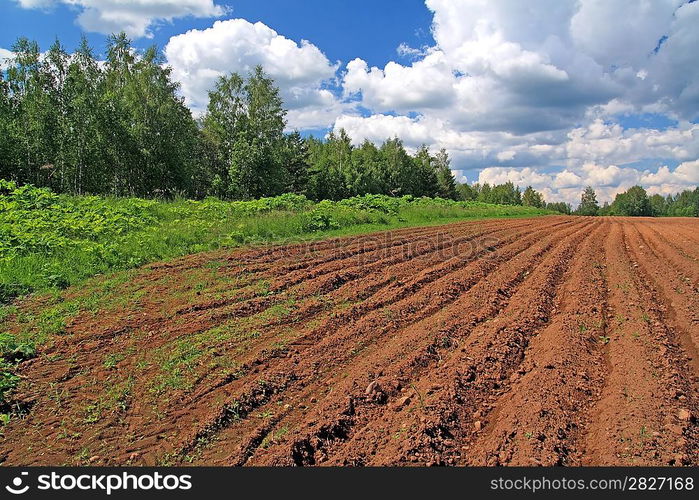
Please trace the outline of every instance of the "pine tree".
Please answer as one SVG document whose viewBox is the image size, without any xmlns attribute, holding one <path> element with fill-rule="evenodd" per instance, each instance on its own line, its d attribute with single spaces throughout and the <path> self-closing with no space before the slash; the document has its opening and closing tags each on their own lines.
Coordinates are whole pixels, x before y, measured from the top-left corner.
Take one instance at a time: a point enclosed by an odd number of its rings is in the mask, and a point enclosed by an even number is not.
<svg viewBox="0 0 699 500">
<path fill-rule="evenodd" d="M 415 196 L 425 196 L 434 197 L 439 195 L 440 187 L 437 175 L 437 167 L 434 159 L 431 155 L 427 146 L 424 145 L 419 148 L 414 157 L 412 163 L 412 171 L 403 177 L 406 182 L 404 188 L 406 193 Z"/>
<path fill-rule="evenodd" d="M 294 131 L 286 136 L 284 140 L 283 157 L 283 164 L 286 174 L 286 178 L 284 191 L 299 194 L 305 194 L 308 188 L 309 174 L 309 153 L 307 144 L 298 131 Z"/>
<path fill-rule="evenodd" d="M 457 183 L 450 167 L 450 160 L 448 154 L 445 149 L 441 149 L 439 153 L 435 157 L 435 166 L 437 173 L 437 177 L 439 188 L 439 196 L 443 198 L 455 200 L 460 198 L 457 188 Z"/>
<path fill-rule="evenodd" d="M 522 204 L 525 206 L 529 206 L 539 208 L 543 208 L 546 204 L 542 194 L 532 188 L 532 186 L 528 186 L 525 190 L 522 196 Z"/>
<path fill-rule="evenodd" d="M 580 215 L 593 216 L 598 215 L 599 210 L 600 210 L 595 191 L 590 185 L 584 191 L 581 198 L 581 202 L 576 212 Z"/>
</svg>

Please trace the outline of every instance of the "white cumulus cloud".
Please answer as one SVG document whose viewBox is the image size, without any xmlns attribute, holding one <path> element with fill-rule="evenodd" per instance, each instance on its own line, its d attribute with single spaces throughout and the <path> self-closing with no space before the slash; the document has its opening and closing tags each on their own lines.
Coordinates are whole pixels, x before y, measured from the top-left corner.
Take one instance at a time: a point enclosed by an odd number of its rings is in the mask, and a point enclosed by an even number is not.
<svg viewBox="0 0 699 500">
<path fill-rule="evenodd" d="M 647 129 L 623 129 L 620 125 L 604 123 L 601 119 L 596 119 L 585 127 L 574 128 L 569 132 L 566 146 L 566 161 L 570 164 L 578 164 L 582 162 L 632 163 L 648 158 L 669 158 L 683 161 L 696 159 L 699 155 L 699 124 L 684 122 L 665 130 Z"/>
<path fill-rule="evenodd" d="M 356 143 L 366 138 L 379 141 L 397 134 L 411 147 L 424 143 L 434 148 L 446 147 L 454 159 L 453 166 L 472 182 L 478 176 L 537 184 L 553 196 L 569 198 L 590 183 L 599 186 L 602 196 L 613 196 L 620 187 L 644 181 L 658 191 L 660 178 L 675 186 L 686 185 L 683 169 L 645 173 L 638 165 L 649 165 L 649 160 L 678 162 L 693 168 L 699 152 L 699 72 L 699 2 L 688 3 L 683 0 L 660 0 L 640 3 L 634 0 L 543 0 L 531 3 L 514 0 L 425 0 L 434 15 L 432 31 L 436 45 L 416 51 L 405 45 L 400 53 L 413 59 L 408 65 L 391 60 L 382 67 L 371 67 L 359 57 L 347 63 L 343 77 L 343 94 L 358 100 L 372 116 L 338 116 L 334 129 L 346 128 Z M 626 128 L 619 124 L 618 116 L 655 112 L 677 123 L 664 128 L 642 127 Z"/>
<path fill-rule="evenodd" d="M 617 194 L 635 185 L 643 185 L 650 194 L 673 194 L 686 189 L 692 189 L 699 184 L 699 161 L 682 162 L 674 168 L 662 166 L 655 171 L 612 165 L 602 165 L 590 162 L 574 169 L 567 169 L 557 172 L 545 172 L 535 168 L 487 167 L 479 173 L 478 182 L 482 183 L 499 184 L 510 181 L 522 187 L 530 185 L 543 193 L 548 201 L 564 201 L 576 206 L 579 202 L 582 191 L 587 185 L 595 188 L 599 202 L 611 202 Z"/>
<path fill-rule="evenodd" d="M 201 18 L 222 16 L 227 12 L 226 8 L 215 4 L 213 0 L 16 0 L 22 8 L 48 8 L 57 4 L 61 3 L 75 8 L 78 13 L 77 22 L 86 31 L 108 34 L 124 31 L 131 37 L 152 37 L 150 29 L 156 23 L 190 16 Z"/>
<path fill-rule="evenodd" d="M 318 47 L 305 40 L 298 43 L 281 35 L 261 22 L 251 23 L 243 19 L 232 19 L 215 22 L 211 28 L 200 30 L 192 30 L 171 38 L 164 49 L 168 64 L 173 68 L 173 77 L 181 83 L 182 92 L 189 106 L 196 112 L 204 109 L 208 101 L 208 93 L 219 76 L 235 72 L 244 75 L 260 64 L 280 88 L 284 102 L 289 110 L 289 123 L 291 127 L 307 128 L 329 125 L 344 109 L 334 94 L 323 86 L 325 82 L 335 77 L 337 65 L 330 62 Z"/>
<path fill-rule="evenodd" d="M 347 64 L 347 70 L 344 76 L 343 87 L 346 95 L 361 92 L 364 105 L 378 112 L 393 111 L 407 111 L 432 108 L 443 109 L 453 103 L 456 96 L 455 82 L 442 52 L 434 52 L 409 67 L 390 61 L 383 70 L 376 67 L 368 68 L 367 63 L 361 59 L 355 59 Z"/>
<path fill-rule="evenodd" d="M 32 9 L 30 8 L 46 8 L 50 7 L 54 4 L 56 0 L 15 0 L 22 8 Z"/>
</svg>

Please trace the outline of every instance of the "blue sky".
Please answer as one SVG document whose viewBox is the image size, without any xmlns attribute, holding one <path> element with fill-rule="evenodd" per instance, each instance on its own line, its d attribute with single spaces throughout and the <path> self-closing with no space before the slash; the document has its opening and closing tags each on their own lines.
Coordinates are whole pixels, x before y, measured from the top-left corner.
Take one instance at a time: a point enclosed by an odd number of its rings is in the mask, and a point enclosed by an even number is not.
<svg viewBox="0 0 699 500">
<path fill-rule="evenodd" d="M 161 48 L 188 105 L 196 116 L 205 111 L 208 90 L 218 74 L 245 72 L 258 63 L 277 81 L 289 111 L 289 129 L 318 134 L 343 127 L 357 144 L 366 138 L 377 142 L 399 135 L 409 150 L 424 144 L 450 151 L 454 173 L 467 182 L 512 182 L 541 189 L 549 200 L 576 202 L 584 185 L 594 185 L 601 200 L 610 199 L 618 192 L 640 182 L 652 192 L 667 194 L 699 184 L 699 8 L 699 2 L 660 0 L 640 4 L 634 0 L 554 0 L 481 2 L 477 0 L 92 0 L 0 0 L 0 57 L 5 56 L 16 38 L 23 35 L 38 41 L 44 50 L 57 37 L 71 50 L 84 32 L 99 54 L 109 32 L 125 30 L 139 49 L 154 44 Z"/>
<path fill-rule="evenodd" d="M 228 17 L 243 18 L 251 22 L 259 21 L 294 40 L 306 39 L 320 47 L 331 61 L 348 61 L 360 55 L 371 65 L 383 65 L 397 57 L 396 48 L 402 43 L 418 46 L 434 44 L 430 30 L 432 15 L 422 0 L 343 0 L 339 1 L 323 0 L 238 0 L 234 2 L 216 2 L 229 9 Z M 76 22 L 76 7 L 60 3 L 44 9 L 26 9 L 13 0 L 1 0 L 0 7 L 3 29 L 0 33 L 0 47 L 9 48 L 18 37 L 25 36 L 35 40 L 43 47 L 48 47 L 57 36 L 68 48 L 75 48 L 83 32 L 95 48 L 101 50 L 105 43 L 106 35 L 84 31 Z M 194 18 L 190 16 L 168 22 L 161 22 L 153 32 L 153 38 L 135 38 L 134 45 L 144 48 L 154 43 L 163 48 L 171 37 L 191 29 L 204 29 L 211 26 L 213 18 Z"/>
</svg>

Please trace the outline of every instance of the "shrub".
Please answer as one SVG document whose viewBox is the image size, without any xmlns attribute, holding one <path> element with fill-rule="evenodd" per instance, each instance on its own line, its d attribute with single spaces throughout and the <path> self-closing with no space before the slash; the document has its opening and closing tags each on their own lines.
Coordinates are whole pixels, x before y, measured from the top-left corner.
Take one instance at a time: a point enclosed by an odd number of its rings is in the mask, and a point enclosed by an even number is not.
<svg viewBox="0 0 699 500">
<path fill-rule="evenodd" d="M 341 206 L 349 207 L 361 210 L 370 210 L 393 215 L 397 214 L 402 206 L 410 201 L 403 198 L 395 198 L 384 195 L 367 194 L 362 196 L 357 196 L 337 202 Z"/>
<path fill-rule="evenodd" d="M 36 349 L 33 344 L 22 342 L 17 342 L 14 336 L 8 333 L 0 333 L 0 358 L 5 362 L 9 362 L 14 363 L 35 357 L 36 353 Z"/>
<path fill-rule="evenodd" d="M 13 373 L 11 365 L 3 361 L 0 361 L 0 408 L 4 407 L 7 402 L 6 398 L 8 393 L 15 388 L 19 381 L 19 377 Z"/>
<path fill-rule="evenodd" d="M 305 231 L 312 232 L 327 230 L 337 229 L 341 228 L 339 224 L 334 218 L 333 213 L 334 203 L 326 200 L 319 203 L 317 205 L 313 210 L 309 212 L 307 217 L 303 223 L 302 226 Z"/>
</svg>

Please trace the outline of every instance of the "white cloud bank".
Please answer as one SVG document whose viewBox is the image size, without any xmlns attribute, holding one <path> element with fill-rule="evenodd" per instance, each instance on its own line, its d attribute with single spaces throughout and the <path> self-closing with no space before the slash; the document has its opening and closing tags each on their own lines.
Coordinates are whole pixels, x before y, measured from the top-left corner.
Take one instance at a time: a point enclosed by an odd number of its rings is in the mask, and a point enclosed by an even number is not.
<svg viewBox="0 0 699 500">
<path fill-rule="evenodd" d="M 29 9 L 48 9 L 60 3 L 73 7 L 78 11 L 77 22 L 80 27 L 87 31 L 108 34 L 124 31 L 130 36 L 138 38 L 152 36 L 150 29 L 154 24 L 164 21 L 170 22 L 174 19 L 188 16 L 202 18 L 222 16 L 227 12 L 226 8 L 215 4 L 213 0 L 15 0 L 21 7 Z"/>
<path fill-rule="evenodd" d="M 449 149 L 455 166 L 472 181 L 499 178 L 543 188 L 551 200 L 574 201 L 587 183 L 599 188 L 604 199 L 620 187 L 643 181 L 657 193 L 692 185 L 685 170 L 696 170 L 699 153 L 699 125 L 692 123 L 699 115 L 699 4 L 676 0 L 637 1 L 633 0 L 544 0 L 530 3 L 517 0 L 426 0 L 434 15 L 432 30 L 436 44 L 419 52 L 402 45 L 400 52 L 414 57 L 409 65 L 391 61 L 382 68 L 369 66 L 360 58 L 349 62 L 343 75 L 343 95 L 356 99 L 373 114 L 367 117 L 339 116 L 334 128 L 346 128 L 355 142 L 397 135 L 413 148 L 423 143 Z M 657 113 L 679 123 L 664 130 L 649 128 L 625 129 L 614 122 L 616 114 Z M 644 172 L 629 165 L 651 159 L 684 163 L 678 174 L 663 167 L 657 172 Z"/>
<path fill-rule="evenodd" d="M 13 52 L 9 50 L 2 48 L 0 48 L 0 71 L 2 71 L 6 69 L 8 64 L 8 60 L 13 58 L 14 56 Z"/>
<path fill-rule="evenodd" d="M 581 187 L 590 185 L 595 188 L 600 202 L 611 202 L 617 194 L 635 185 L 644 185 L 650 194 L 668 195 L 699 186 L 699 160 L 680 163 L 675 169 L 663 165 L 656 172 L 614 165 L 600 165 L 593 163 L 584 163 L 582 166 L 551 173 L 544 172 L 529 167 L 518 169 L 499 167 L 489 167 L 480 171 L 478 178 L 479 183 L 501 184 L 509 181 L 521 186 L 532 186 L 543 193 L 548 200 L 565 201 L 575 206 L 580 201 Z"/>
<path fill-rule="evenodd" d="M 285 104 L 289 111 L 288 119 L 291 127 L 303 128 L 322 127 L 333 121 L 345 109 L 333 93 L 324 87 L 325 82 L 334 78 L 338 68 L 338 64 L 332 64 L 318 47 L 305 40 L 298 43 L 283 36 L 262 23 L 251 23 L 243 19 L 232 19 L 223 21 L 216 21 L 210 29 L 192 30 L 171 38 L 164 50 L 168 63 L 173 69 L 173 77 L 182 83 L 182 91 L 189 106 L 196 112 L 203 111 L 208 101 L 207 91 L 211 89 L 219 76 L 235 72 L 245 75 L 257 65 L 261 65 L 280 87 Z"/>
</svg>

